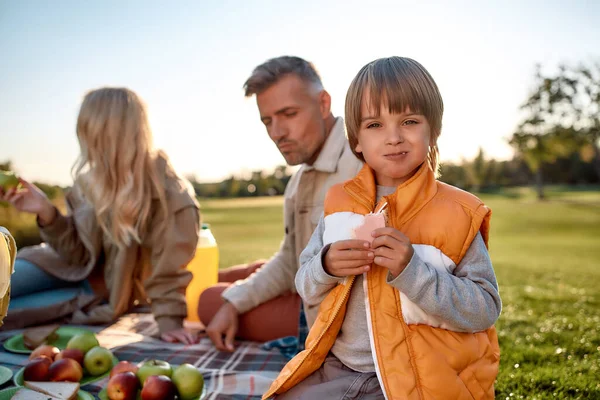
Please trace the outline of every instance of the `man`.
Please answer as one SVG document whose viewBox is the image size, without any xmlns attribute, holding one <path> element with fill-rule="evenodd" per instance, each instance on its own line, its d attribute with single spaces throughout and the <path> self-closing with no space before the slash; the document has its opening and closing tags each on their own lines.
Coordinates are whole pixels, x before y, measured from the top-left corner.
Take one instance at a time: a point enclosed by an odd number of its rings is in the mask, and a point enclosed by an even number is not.
<svg viewBox="0 0 600 400">
<path fill-rule="evenodd" d="M 219 275 L 219 282 L 229 282 L 252 275 L 231 285 L 224 283 L 206 290 L 201 296 L 199 309 L 200 319 L 207 325 L 206 332 L 219 351 L 233 351 L 233 341 L 235 336 L 251 340 L 265 341 L 297 333 L 300 300 L 295 291 L 294 279 L 299 266 L 299 256 L 309 240 L 323 211 L 324 198 L 330 186 L 351 179 L 360 169 L 363 164 L 352 154 L 346 139 L 343 119 L 334 117 L 331 111 L 331 96 L 324 90 L 320 77 L 312 64 L 298 57 L 283 56 L 269 60 L 255 68 L 251 76 L 244 84 L 246 98 L 255 95 L 261 119 L 269 135 L 289 165 L 301 165 L 300 169 L 291 178 L 285 190 L 284 215 L 285 235 L 279 251 L 268 261 L 222 271 Z M 316 315 L 317 310 L 304 309 L 306 315 Z M 215 315 L 213 310 L 218 303 L 222 304 Z"/>
</svg>

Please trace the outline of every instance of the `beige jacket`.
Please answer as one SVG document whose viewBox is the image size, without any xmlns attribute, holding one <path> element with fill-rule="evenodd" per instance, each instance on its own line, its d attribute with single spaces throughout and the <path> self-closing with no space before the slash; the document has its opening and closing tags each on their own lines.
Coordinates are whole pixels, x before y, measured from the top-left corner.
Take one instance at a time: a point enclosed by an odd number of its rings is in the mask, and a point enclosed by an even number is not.
<svg viewBox="0 0 600 400">
<path fill-rule="evenodd" d="M 89 277 L 96 294 L 93 298 L 82 296 L 77 302 L 62 306 L 56 313 L 72 313 L 71 322 L 85 324 L 110 322 L 129 310 L 133 305 L 150 303 L 153 315 L 158 322 L 160 333 L 181 327 L 186 314 L 185 290 L 192 277 L 186 266 L 195 254 L 199 231 L 199 208 L 192 189 L 188 182 L 178 177 L 164 156 L 156 159 L 165 186 L 168 209 L 167 233 L 161 234 L 156 228 L 163 221 L 157 206 L 153 212 L 154 216 L 142 238 L 141 244 L 136 243 L 124 249 L 120 249 L 107 240 L 97 222 L 92 208 L 79 194 L 77 184 L 67 196 L 68 216 L 58 216 L 53 223 L 40 229 L 42 238 L 49 246 L 44 245 L 22 249 L 16 257 L 27 259 L 58 278 L 69 281 L 80 281 Z M 29 315 L 25 318 L 36 319 L 36 315 Z"/>
<path fill-rule="evenodd" d="M 284 217 L 285 235 L 279 251 L 261 268 L 247 279 L 239 281 L 223 292 L 222 297 L 234 305 L 240 313 L 244 313 L 267 301 L 287 292 L 296 292 L 294 280 L 299 266 L 299 258 L 318 223 L 323 210 L 324 199 L 329 187 L 352 178 L 360 171 L 362 164 L 351 151 L 346 137 L 343 119 L 338 117 L 316 161 L 312 166 L 302 165 L 289 181 L 284 194 Z M 307 320 L 314 321 L 318 310 L 314 309 L 309 310 L 305 308 Z M 312 318 L 308 318 L 310 313 L 315 314 Z"/>
</svg>

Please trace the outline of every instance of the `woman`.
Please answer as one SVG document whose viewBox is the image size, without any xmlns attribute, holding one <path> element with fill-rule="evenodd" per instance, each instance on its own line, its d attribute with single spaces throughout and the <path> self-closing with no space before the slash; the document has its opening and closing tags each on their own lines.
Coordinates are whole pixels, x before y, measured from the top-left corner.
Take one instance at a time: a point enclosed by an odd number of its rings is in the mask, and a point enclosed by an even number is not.
<svg viewBox="0 0 600 400">
<path fill-rule="evenodd" d="M 186 266 L 193 257 L 197 245 L 199 228 L 199 210 L 189 183 L 177 175 L 163 153 L 154 150 L 146 110 L 141 100 L 133 91 L 123 88 L 102 88 L 88 93 L 82 102 L 76 129 L 81 153 L 73 168 L 74 184 L 66 199 L 69 212 L 65 217 L 36 186 L 22 179 L 20 189 L 0 193 L 0 198 L 13 204 L 20 211 L 36 214 L 42 240 L 48 244 L 26 249 L 19 252 L 12 281 L 12 297 L 7 324 L 13 327 L 44 323 L 50 318 L 70 316 L 70 322 L 81 324 L 108 323 L 137 305 L 149 302 L 163 341 L 191 343 L 197 340 L 182 327 L 186 313 L 185 290 L 192 277 Z"/>
</svg>

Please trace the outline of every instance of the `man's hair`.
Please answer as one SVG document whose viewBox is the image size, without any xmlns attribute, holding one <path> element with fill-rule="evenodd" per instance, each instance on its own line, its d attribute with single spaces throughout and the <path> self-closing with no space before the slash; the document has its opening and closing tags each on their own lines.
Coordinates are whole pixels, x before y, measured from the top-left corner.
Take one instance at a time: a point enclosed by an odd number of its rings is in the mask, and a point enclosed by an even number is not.
<svg viewBox="0 0 600 400">
<path fill-rule="evenodd" d="M 437 176 L 439 164 L 439 152 L 437 144 L 437 140 L 441 132 L 443 109 L 443 101 L 437 85 L 427 70 L 419 63 L 413 59 L 395 56 L 387 58 L 378 59 L 364 66 L 358 73 L 351 83 L 347 93 L 345 104 L 345 119 L 349 143 L 352 151 L 360 160 L 364 161 L 362 154 L 355 151 L 358 141 L 358 134 L 361 122 L 361 107 L 364 97 L 368 93 L 370 102 L 367 106 L 378 116 L 382 105 L 386 105 L 390 113 L 404 113 L 408 107 L 412 112 L 424 115 L 430 125 L 431 131 L 430 146 L 428 154 L 428 165 Z"/>
<path fill-rule="evenodd" d="M 306 83 L 311 84 L 320 89 L 323 87 L 321 79 L 316 69 L 313 64 L 301 58 L 293 56 L 281 56 L 279 57 L 270 59 L 255 68 L 250 76 L 244 84 L 245 97 L 249 97 L 256 94 L 260 94 L 278 81 L 283 77 L 293 73 Z"/>
</svg>

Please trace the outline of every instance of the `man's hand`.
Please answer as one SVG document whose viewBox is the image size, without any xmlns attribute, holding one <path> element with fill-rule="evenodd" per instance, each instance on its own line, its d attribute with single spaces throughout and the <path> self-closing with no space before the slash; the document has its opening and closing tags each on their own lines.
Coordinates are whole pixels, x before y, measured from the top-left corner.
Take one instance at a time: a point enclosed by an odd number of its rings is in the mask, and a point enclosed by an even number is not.
<svg viewBox="0 0 600 400">
<path fill-rule="evenodd" d="M 374 252 L 370 248 L 369 242 L 362 240 L 343 240 L 332 243 L 323 259 L 323 266 L 326 272 L 330 275 L 338 277 L 342 277 L 361 274 L 369 270 L 370 266 L 374 258 Z"/>
<path fill-rule="evenodd" d="M 206 332 L 212 342 L 219 351 L 223 351 L 234 352 L 234 347 L 233 342 L 238 329 L 238 312 L 232 304 L 227 302 L 221 306 L 206 328 Z"/>
<path fill-rule="evenodd" d="M 374 238 L 372 245 L 375 257 L 373 262 L 389 270 L 393 278 L 396 278 L 406 267 L 414 254 L 414 250 L 408 237 L 396 229 L 391 227 L 385 227 L 374 230 L 372 234 Z"/>
<path fill-rule="evenodd" d="M 196 335 L 189 332 L 184 328 L 177 329 L 164 333 L 160 335 L 161 340 L 172 343 L 182 343 L 187 345 L 192 344 L 198 343 L 199 339 Z"/>
</svg>

